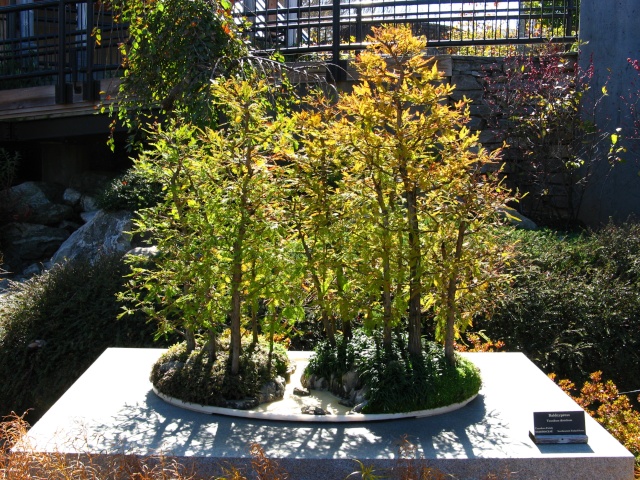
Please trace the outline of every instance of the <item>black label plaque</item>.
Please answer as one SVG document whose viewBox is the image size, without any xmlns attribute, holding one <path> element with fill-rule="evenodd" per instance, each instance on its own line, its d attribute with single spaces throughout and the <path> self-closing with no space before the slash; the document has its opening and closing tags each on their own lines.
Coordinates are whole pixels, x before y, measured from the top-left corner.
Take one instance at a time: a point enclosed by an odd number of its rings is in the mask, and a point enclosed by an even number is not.
<svg viewBox="0 0 640 480">
<path fill-rule="evenodd" d="M 534 431 L 530 434 L 535 443 L 587 443 L 584 411 L 566 411 L 562 412 L 534 412 Z"/>
</svg>

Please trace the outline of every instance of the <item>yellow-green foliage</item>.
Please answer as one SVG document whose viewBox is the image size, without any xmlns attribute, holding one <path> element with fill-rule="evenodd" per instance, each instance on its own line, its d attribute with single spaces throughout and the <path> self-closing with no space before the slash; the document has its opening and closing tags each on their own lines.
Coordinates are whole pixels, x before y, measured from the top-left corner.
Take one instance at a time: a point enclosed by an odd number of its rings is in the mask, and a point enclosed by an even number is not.
<svg viewBox="0 0 640 480">
<path fill-rule="evenodd" d="M 370 47 L 360 55 L 356 65 L 360 80 L 351 93 L 342 95 L 332 108 L 322 104 L 298 117 L 305 127 L 297 161 L 310 163 L 310 158 L 322 160 L 326 169 L 341 171 L 333 189 L 339 201 L 332 204 L 331 218 L 349 237 L 339 250 L 343 258 L 348 258 L 350 294 L 360 302 L 365 322 L 383 329 L 385 345 L 391 345 L 391 329 L 408 316 L 409 351 L 420 355 L 421 315 L 424 310 L 432 311 L 435 317 L 437 337 L 445 343 L 448 358 L 453 362 L 453 342 L 456 335 L 470 324 L 472 315 L 485 300 L 487 285 L 500 281 L 499 266 L 504 256 L 488 226 L 497 222 L 497 209 L 506 199 L 496 180 L 484 173 L 483 166 L 498 159 L 499 152 L 490 153 L 480 147 L 477 135 L 467 128 L 469 101 L 463 100 L 451 105 L 449 99 L 454 87 L 442 82 L 436 64 L 423 56 L 426 40 L 413 36 L 407 27 L 384 26 L 374 30 Z"/>
</svg>

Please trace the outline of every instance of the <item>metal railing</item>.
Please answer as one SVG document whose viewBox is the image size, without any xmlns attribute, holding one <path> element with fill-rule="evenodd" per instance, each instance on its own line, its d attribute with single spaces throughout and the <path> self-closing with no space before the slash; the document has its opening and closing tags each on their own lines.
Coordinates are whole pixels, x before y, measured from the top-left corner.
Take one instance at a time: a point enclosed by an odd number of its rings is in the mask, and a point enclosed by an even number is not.
<svg viewBox="0 0 640 480">
<path fill-rule="evenodd" d="M 373 26 L 391 23 L 411 25 L 414 33 L 427 36 L 429 47 L 436 52 L 488 53 L 484 46 L 537 44 L 550 41 L 570 44 L 576 41 L 577 15 L 576 0 L 510 1 L 491 1 L 475 2 L 448 0 L 251 0 L 236 6 L 236 11 L 246 16 L 250 23 L 250 35 L 256 47 L 265 51 L 278 50 L 285 54 L 317 56 L 336 62 L 350 51 L 363 49 Z"/>
<path fill-rule="evenodd" d="M 454 0 L 241 0 L 235 3 L 234 15 L 246 18 L 249 36 L 258 51 L 266 54 L 278 50 L 289 60 L 318 59 L 338 64 L 355 51 L 363 49 L 373 26 L 391 23 L 411 25 L 414 33 L 427 36 L 430 53 L 454 53 L 475 54 L 500 53 L 504 51 L 494 46 L 535 44 L 551 41 L 571 44 L 576 40 L 578 0 L 496 1 L 473 2 Z M 68 102 L 72 91 L 81 83 L 84 98 L 92 100 L 96 95 L 96 80 L 116 75 L 121 63 L 118 44 L 127 38 L 126 26 L 116 23 L 111 12 L 104 7 L 105 2 L 70 0 L 9 0 L 10 6 L 0 6 L 0 89 L 40 85 L 56 85 L 58 103 Z"/>
<path fill-rule="evenodd" d="M 83 97 L 93 100 L 97 95 L 95 81 L 112 75 L 120 67 L 121 61 L 117 44 L 126 37 L 126 28 L 114 22 L 111 12 L 104 9 L 104 3 L 73 0 L 45 0 L 34 2 L 30 0 L 11 0 L 12 5 L 0 7 L 0 89 L 5 89 L 47 85 L 56 85 L 56 99 L 59 104 L 68 102 L 73 90 L 82 87 Z"/>
</svg>

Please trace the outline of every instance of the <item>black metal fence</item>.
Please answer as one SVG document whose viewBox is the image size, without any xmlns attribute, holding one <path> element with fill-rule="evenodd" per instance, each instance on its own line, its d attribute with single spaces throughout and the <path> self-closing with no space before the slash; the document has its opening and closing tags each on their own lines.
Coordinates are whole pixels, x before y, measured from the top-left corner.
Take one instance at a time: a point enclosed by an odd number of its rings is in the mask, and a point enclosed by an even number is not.
<svg viewBox="0 0 640 480">
<path fill-rule="evenodd" d="M 70 97 L 72 89 L 80 83 L 84 84 L 83 93 L 86 99 L 93 99 L 97 95 L 95 81 L 111 75 L 120 67 L 121 60 L 117 46 L 126 36 L 126 27 L 115 23 L 111 12 L 100 2 L 69 0 L 10 0 L 10 5 L 0 6 L 0 89 L 47 85 L 56 85 L 56 95 L 58 103 L 65 103 Z"/>
<path fill-rule="evenodd" d="M 468 2 L 457 0 L 238 0 L 234 7 L 235 16 L 247 18 L 248 33 L 255 47 L 261 52 L 281 51 L 289 59 L 320 59 L 337 64 L 352 53 L 365 47 L 366 38 L 373 26 L 390 23 L 410 24 L 415 33 L 427 36 L 432 53 L 499 54 L 505 51 L 501 46 L 533 44 L 551 41 L 571 44 L 576 40 L 578 0 L 504 1 Z M 84 83 L 83 94 L 88 100 L 96 96 L 95 81 L 116 74 L 121 62 L 118 44 L 126 39 L 126 26 L 116 23 L 105 2 L 70 0 L 4 0 L 5 6 L 0 6 L 0 89 L 40 85 L 56 85 L 58 102 L 68 102 L 69 90 L 79 83 Z"/>
<path fill-rule="evenodd" d="M 546 42 L 573 43 L 576 39 L 579 0 L 507 1 L 405 0 L 246 0 L 243 5 L 236 5 L 236 11 L 251 21 L 250 32 L 254 46 L 265 51 L 278 50 L 285 54 L 314 56 L 336 62 L 350 51 L 363 49 L 373 26 L 391 23 L 411 25 L 414 33 L 427 36 L 429 46 L 434 52 L 487 54 L 505 52 L 506 49 L 487 49 L 486 46 L 535 44 Z"/>
</svg>

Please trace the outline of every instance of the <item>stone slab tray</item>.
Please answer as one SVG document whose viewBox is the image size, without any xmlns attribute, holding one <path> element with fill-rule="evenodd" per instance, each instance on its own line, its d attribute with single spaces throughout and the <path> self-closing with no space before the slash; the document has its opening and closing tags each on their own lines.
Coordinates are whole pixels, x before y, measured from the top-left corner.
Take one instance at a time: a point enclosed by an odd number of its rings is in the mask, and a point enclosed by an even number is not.
<svg viewBox="0 0 640 480">
<path fill-rule="evenodd" d="M 275 402 L 262 404 L 253 409 L 245 410 L 208 406 L 187 402 L 164 394 L 153 387 L 154 393 L 166 402 L 181 408 L 201 413 L 223 415 L 260 420 L 325 423 L 347 423 L 381 421 L 404 419 L 437 415 L 452 412 L 465 406 L 474 399 L 476 395 L 461 402 L 437 408 L 410 412 L 386 414 L 365 414 L 352 412 L 351 408 L 339 405 L 339 398 L 326 391 L 311 390 L 309 396 L 298 396 L 293 393 L 295 388 L 303 389 L 300 378 L 306 368 L 313 353 L 309 351 L 290 351 L 288 354 L 290 365 L 295 366 L 295 370 L 286 386 L 283 399 Z M 318 407 L 327 413 L 321 415 L 301 414 L 302 407 Z"/>
<path fill-rule="evenodd" d="M 44 416 L 30 430 L 24 442 L 37 451 L 99 456 L 125 453 L 143 456 L 168 455 L 189 466 L 193 465 L 204 477 L 222 474 L 222 468 L 231 464 L 247 469 L 250 463 L 249 446 L 255 441 L 289 473 L 292 480 L 342 479 L 359 468 L 356 459 L 377 469 L 379 475 L 397 466 L 398 447 L 404 436 L 416 447 L 421 462 L 461 479 L 479 479 L 491 472 L 510 479 L 555 479 L 632 480 L 634 457 L 588 415 L 585 421 L 589 444 L 535 445 L 529 437 L 535 411 L 568 411 L 581 409 L 521 353 L 475 353 L 464 354 L 482 370 L 483 387 L 477 398 L 461 410 L 437 416 L 371 423 L 341 424 L 279 422 L 211 415 L 184 410 L 163 402 L 152 391 L 148 376 L 151 366 L 163 351 L 159 349 L 112 349 L 106 351 Z"/>
</svg>

